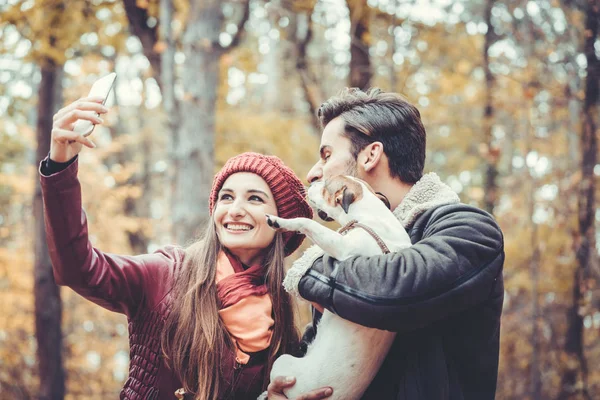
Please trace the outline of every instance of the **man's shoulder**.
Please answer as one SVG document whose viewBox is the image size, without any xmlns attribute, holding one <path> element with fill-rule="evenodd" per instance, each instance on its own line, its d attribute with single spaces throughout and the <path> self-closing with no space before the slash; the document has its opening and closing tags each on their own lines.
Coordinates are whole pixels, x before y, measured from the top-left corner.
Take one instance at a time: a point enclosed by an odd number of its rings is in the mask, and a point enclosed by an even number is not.
<svg viewBox="0 0 600 400">
<path fill-rule="evenodd" d="M 499 240 L 502 240 L 502 233 L 500 228 L 493 216 L 489 213 L 475 206 L 463 203 L 456 203 L 437 206 L 426 211 L 416 220 L 411 230 L 411 237 L 415 234 L 421 236 L 427 230 L 441 226 L 448 227 L 454 227 L 469 226 L 493 235 L 497 235 Z"/>
<path fill-rule="evenodd" d="M 447 204 L 438 206 L 425 211 L 416 221 L 415 225 L 425 223 L 429 224 L 441 221 L 450 218 L 462 220 L 467 224 L 469 220 L 482 221 L 486 220 L 496 225 L 494 217 L 489 213 L 475 206 L 463 203 L 455 203 L 453 204 Z"/>
</svg>

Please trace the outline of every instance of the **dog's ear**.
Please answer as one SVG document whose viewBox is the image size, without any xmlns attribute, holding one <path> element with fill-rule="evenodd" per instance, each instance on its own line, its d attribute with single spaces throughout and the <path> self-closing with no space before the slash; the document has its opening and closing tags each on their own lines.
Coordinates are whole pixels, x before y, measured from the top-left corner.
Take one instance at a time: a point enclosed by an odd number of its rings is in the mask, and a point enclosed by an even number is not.
<svg viewBox="0 0 600 400">
<path fill-rule="evenodd" d="M 349 207 L 355 200 L 355 196 L 354 192 L 346 187 L 345 186 L 342 190 L 338 191 L 337 195 L 336 196 L 336 203 L 341 205 L 343 210 L 347 215 Z"/>
</svg>

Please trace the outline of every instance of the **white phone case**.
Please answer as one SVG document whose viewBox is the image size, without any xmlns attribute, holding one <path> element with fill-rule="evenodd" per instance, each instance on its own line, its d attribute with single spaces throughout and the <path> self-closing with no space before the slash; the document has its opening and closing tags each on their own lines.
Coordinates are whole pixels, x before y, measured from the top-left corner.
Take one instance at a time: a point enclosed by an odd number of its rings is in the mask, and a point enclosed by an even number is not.
<svg viewBox="0 0 600 400">
<path fill-rule="evenodd" d="M 104 97 L 102 104 L 105 104 L 116 77 L 116 73 L 113 72 L 99 79 L 93 84 L 89 93 L 88 97 L 95 96 Z M 75 123 L 73 131 L 81 134 L 85 137 L 89 136 L 92 132 L 95 126 L 91 121 L 79 119 Z"/>
</svg>

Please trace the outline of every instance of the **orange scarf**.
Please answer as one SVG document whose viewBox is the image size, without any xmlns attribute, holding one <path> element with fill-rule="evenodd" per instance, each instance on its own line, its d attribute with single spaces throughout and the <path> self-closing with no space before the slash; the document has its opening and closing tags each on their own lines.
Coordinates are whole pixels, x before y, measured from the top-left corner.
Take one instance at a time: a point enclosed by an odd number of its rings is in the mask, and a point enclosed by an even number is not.
<svg viewBox="0 0 600 400">
<path fill-rule="evenodd" d="M 216 282 L 219 301 L 219 314 L 236 346 L 236 361 L 241 364 L 247 364 L 250 358 L 249 353 L 254 353 L 268 348 L 272 337 L 274 321 L 272 317 L 272 304 L 265 281 L 265 266 L 258 264 L 245 269 L 238 259 L 226 251 L 221 251 L 218 257 Z"/>
</svg>

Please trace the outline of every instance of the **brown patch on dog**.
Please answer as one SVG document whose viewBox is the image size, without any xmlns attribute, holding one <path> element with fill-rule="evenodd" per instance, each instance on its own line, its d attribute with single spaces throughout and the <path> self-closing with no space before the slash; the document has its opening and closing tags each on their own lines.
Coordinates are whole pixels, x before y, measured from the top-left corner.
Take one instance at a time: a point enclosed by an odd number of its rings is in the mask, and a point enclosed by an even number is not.
<svg viewBox="0 0 600 400">
<path fill-rule="evenodd" d="M 360 182 L 365 185 L 366 188 L 384 203 L 388 209 L 392 209 L 389 201 L 387 197 L 381 193 L 377 192 L 375 192 L 373 188 L 365 181 L 361 179 L 354 177 L 355 180 Z"/>
<path fill-rule="evenodd" d="M 333 207 L 339 204 L 341 205 L 345 205 L 347 212 L 347 206 L 352 203 L 360 200 L 363 196 L 363 189 L 359 182 L 343 175 L 339 175 L 326 180 L 324 186 L 324 198 L 327 203 Z"/>
<path fill-rule="evenodd" d="M 359 178 L 353 177 L 354 180 L 359 182 L 365 185 L 368 190 L 372 193 L 376 195 L 377 194 L 371 186 L 365 181 Z"/>
</svg>

